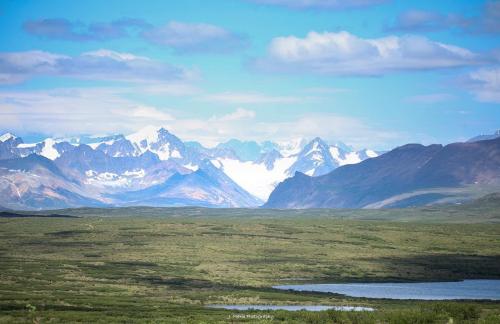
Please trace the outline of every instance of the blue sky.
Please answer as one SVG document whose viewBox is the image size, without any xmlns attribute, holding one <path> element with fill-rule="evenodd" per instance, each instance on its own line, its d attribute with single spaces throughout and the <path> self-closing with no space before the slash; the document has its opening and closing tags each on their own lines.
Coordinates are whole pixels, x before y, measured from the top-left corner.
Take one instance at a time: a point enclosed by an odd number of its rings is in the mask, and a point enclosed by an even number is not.
<svg viewBox="0 0 500 324">
<path fill-rule="evenodd" d="M 0 10 L 0 130 L 10 131 L 29 139 L 84 134 L 129 133 L 148 125 L 164 126 L 185 140 L 198 140 L 208 146 L 232 138 L 263 140 L 285 140 L 297 137 L 321 137 L 330 141 L 343 141 L 354 146 L 386 149 L 409 142 L 444 143 L 463 140 L 481 133 L 491 133 L 500 127 L 500 2 L 496 1 L 282 0 L 152 1 L 11 1 L 1 0 Z"/>
</svg>

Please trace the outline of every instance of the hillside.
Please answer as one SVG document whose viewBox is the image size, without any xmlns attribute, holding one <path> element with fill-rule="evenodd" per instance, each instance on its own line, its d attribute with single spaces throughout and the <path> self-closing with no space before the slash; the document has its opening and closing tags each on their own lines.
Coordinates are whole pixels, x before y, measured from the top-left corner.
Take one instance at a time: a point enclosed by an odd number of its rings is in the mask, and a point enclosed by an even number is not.
<svg viewBox="0 0 500 324">
<path fill-rule="evenodd" d="M 489 189 L 493 191 L 500 185 L 500 139 L 466 143 L 455 143 L 444 146 L 438 145 L 425 146 L 416 144 L 409 144 L 395 149 L 378 157 L 366 160 L 358 164 L 340 167 L 326 175 L 314 178 L 298 173 L 292 178 L 286 180 L 275 189 L 264 207 L 273 208 L 359 208 L 400 207 L 415 206 L 448 201 L 458 201 L 477 196 L 477 192 Z"/>
</svg>

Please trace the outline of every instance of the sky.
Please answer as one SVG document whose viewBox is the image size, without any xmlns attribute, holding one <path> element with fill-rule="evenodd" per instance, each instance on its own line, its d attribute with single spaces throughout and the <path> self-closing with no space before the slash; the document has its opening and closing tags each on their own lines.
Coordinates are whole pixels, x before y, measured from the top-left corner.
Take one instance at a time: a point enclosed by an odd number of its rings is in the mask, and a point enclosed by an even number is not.
<svg viewBox="0 0 500 324">
<path fill-rule="evenodd" d="M 318 136 L 330 142 L 342 141 L 355 147 L 385 150 L 407 143 L 447 143 L 465 140 L 476 135 L 492 133 L 500 127 L 500 1 L 297 0 L 131 1 L 50 1 L 0 0 L 0 131 L 14 133 L 27 141 L 51 137 L 131 133 L 149 125 L 163 126 L 184 140 L 196 140 L 209 147 L 229 139 L 286 141 L 298 137 L 312 138 Z"/>
</svg>

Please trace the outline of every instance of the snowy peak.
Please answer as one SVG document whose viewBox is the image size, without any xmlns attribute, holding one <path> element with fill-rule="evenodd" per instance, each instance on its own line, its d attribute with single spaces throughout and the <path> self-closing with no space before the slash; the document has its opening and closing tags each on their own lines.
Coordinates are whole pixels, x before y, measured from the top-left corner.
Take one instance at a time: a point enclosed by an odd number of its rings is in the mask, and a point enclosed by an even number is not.
<svg viewBox="0 0 500 324">
<path fill-rule="evenodd" d="M 295 155 L 299 154 L 304 147 L 308 143 L 306 139 L 302 138 L 297 138 L 289 141 L 284 142 L 280 142 L 277 144 L 279 152 L 284 156 L 286 157 Z"/>
<path fill-rule="evenodd" d="M 340 141 L 338 141 L 334 143 L 329 146 L 340 148 L 339 149 L 346 152 L 351 152 L 355 151 L 353 147 L 344 143 Z"/>
<path fill-rule="evenodd" d="M 380 155 L 376 152 L 372 150 L 366 149 L 364 149 L 357 152 L 361 160 L 367 159 L 369 158 L 373 158 L 378 156 Z"/>
<path fill-rule="evenodd" d="M 308 143 L 302 139 L 297 139 L 284 143 L 270 145 L 271 149 L 261 154 L 259 158 L 253 161 L 242 161 L 239 157 L 229 155 L 225 156 L 220 155 L 211 157 L 214 165 L 225 173 L 246 190 L 262 200 L 267 200 L 271 191 L 275 188 L 278 183 L 299 172 L 312 176 L 318 176 L 331 172 L 340 165 L 357 163 L 377 153 L 367 150 L 356 152 L 346 145 L 339 142 L 334 145 L 329 145 L 318 136 Z M 265 146 L 264 142 L 261 147 Z M 226 148 L 223 150 L 231 150 Z"/>
<path fill-rule="evenodd" d="M 123 136 L 121 136 L 109 141 L 103 142 L 97 145 L 96 149 L 102 151 L 108 155 L 114 157 L 126 157 L 139 156 L 141 152 L 128 140 Z"/>
<path fill-rule="evenodd" d="M 498 138 L 500 138 L 500 129 L 491 134 L 485 134 L 473 137 L 466 142 L 476 142 L 484 140 L 490 140 Z"/>
<path fill-rule="evenodd" d="M 17 146 L 23 143 L 22 139 L 17 137 L 11 133 L 7 133 L 0 136 L 0 159 L 6 159 L 18 157 L 19 155 L 18 151 Z"/>
<path fill-rule="evenodd" d="M 135 133 L 126 136 L 126 140 L 127 139 L 133 143 L 138 145 L 140 147 L 146 146 L 149 143 L 154 143 L 158 141 L 158 134 L 160 130 L 160 129 L 153 126 L 148 126 L 144 128 Z"/>
<path fill-rule="evenodd" d="M 312 176 L 318 176 L 329 172 L 339 165 L 333 159 L 330 153 L 330 148 L 328 144 L 320 138 L 316 137 L 304 147 L 298 155 L 297 160 L 290 168 L 287 172 L 290 175 L 294 175 L 296 171 Z"/>
<path fill-rule="evenodd" d="M 164 128 L 157 128 L 153 126 L 148 126 L 136 133 L 126 136 L 126 138 L 135 148 L 141 154 L 149 150 L 159 156 L 160 160 L 167 160 L 171 158 L 176 159 L 182 159 L 185 155 L 186 148 L 183 142 L 177 137 Z"/>
<path fill-rule="evenodd" d="M 330 145 L 318 136 L 309 142 L 301 138 L 279 143 L 268 141 L 258 142 L 233 139 L 209 149 L 196 142 L 184 142 L 164 128 L 150 126 L 127 136 L 117 134 L 108 136 L 87 135 L 79 137 L 60 139 L 49 138 L 37 143 L 23 143 L 22 139 L 9 133 L 0 137 L 0 160 L 27 159 L 32 155 L 54 164 L 70 182 L 71 191 L 104 204 L 125 205 L 139 203 L 163 206 L 177 205 L 220 206 L 257 206 L 266 199 L 279 183 L 299 172 L 312 176 L 319 176 L 330 172 L 341 165 L 355 163 L 378 154 L 370 150 L 355 151 L 341 142 Z M 37 188 L 37 178 L 28 181 Z M 16 181 L 16 173 L 11 180 Z"/>
<path fill-rule="evenodd" d="M 5 142 L 13 139 L 17 139 L 18 138 L 14 135 L 8 132 L 9 133 L 6 133 L 0 136 L 0 142 Z"/>
<path fill-rule="evenodd" d="M 308 155 L 315 152 L 323 152 L 321 153 L 328 151 L 328 144 L 320 138 L 316 136 L 310 143 L 306 145 L 302 151 L 303 152 L 307 151 L 308 152 L 304 155 Z"/>
<path fill-rule="evenodd" d="M 378 156 L 379 154 L 372 150 L 365 150 L 356 151 L 351 147 L 341 142 L 337 142 L 333 145 L 328 145 L 325 141 L 318 137 L 316 137 L 303 148 L 297 156 L 297 160 L 288 171 L 288 175 L 291 176 L 297 171 L 310 176 L 319 176 L 331 172 L 336 168 L 348 164 L 353 164 L 358 163 L 366 159 Z"/>
<path fill-rule="evenodd" d="M 60 156 L 60 154 L 56 148 L 55 149 L 56 142 L 53 138 L 48 138 L 41 143 L 43 143 L 41 152 L 39 154 L 51 160 L 54 160 Z"/>
<path fill-rule="evenodd" d="M 310 143 L 306 145 L 302 151 L 299 156 L 299 160 L 304 159 L 311 161 L 314 166 L 317 167 L 325 164 L 329 164 L 333 165 L 335 164 L 331 156 L 330 151 L 329 145 L 319 137 L 317 137 L 310 142 Z M 312 175 L 311 173 L 307 175 Z"/>
</svg>

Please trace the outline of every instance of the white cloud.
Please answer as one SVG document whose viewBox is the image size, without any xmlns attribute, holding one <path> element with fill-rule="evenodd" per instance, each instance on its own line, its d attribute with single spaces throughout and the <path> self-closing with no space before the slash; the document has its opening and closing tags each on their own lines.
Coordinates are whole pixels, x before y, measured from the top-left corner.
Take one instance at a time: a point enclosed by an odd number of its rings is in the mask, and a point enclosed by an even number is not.
<svg viewBox="0 0 500 324">
<path fill-rule="evenodd" d="M 70 56 L 41 51 L 9 52 L 0 53 L 0 82 L 4 84 L 18 83 L 30 78 L 41 76 L 51 76 L 68 77 L 80 79 L 109 80 L 135 82 L 151 82 L 183 80 L 189 78 L 191 72 L 178 67 L 153 60 L 149 58 L 128 53 L 123 53 L 102 49 L 96 51 L 83 53 L 77 56 Z"/>
<path fill-rule="evenodd" d="M 148 23 L 139 19 L 124 18 L 110 22 L 96 22 L 86 25 L 79 22 L 74 22 L 61 18 L 50 18 L 48 19 L 32 20 L 26 21 L 23 25 L 24 31 L 30 34 L 48 39 L 53 39 L 80 42 L 89 41 L 102 41 L 129 36 L 128 29 L 133 28 L 144 28 L 148 26 Z"/>
<path fill-rule="evenodd" d="M 246 47 L 247 40 L 244 36 L 235 34 L 221 27 L 209 24 L 201 23 L 185 23 L 173 21 L 161 27 L 156 27 L 146 30 L 142 34 L 143 38 L 152 43 L 158 45 L 166 46 L 171 48 L 180 53 L 193 52 L 229 52 Z"/>
<path fill-rule="evenodd" d="M 500 103 L 500 67 L 493 67 L 491 68 L 484 68 L 471 72 L 468 76 L 465 83 L 466 88 L 475 96 L 478 101 L 485 102 Z"/>
<path fill-rule="evenodd" d="M 151 120 L 151 119 L 161 121 L 169 121 L 175 119 L 169 114 L 161 111 L 154 107 L 142 106 L 138 106 L 132 110 L 130 114 L 132 117 L 139 118 L 143 118 Z"/>
<path fill-rule="evenodd" d="M 464 48 L 433 41 L 427 38 L 419 36 L 391 36 L 380 38 L 367 39 L 358 37 L 345 31 L 336 33 L 332 32 L 326 32 L 320 33 L 312 31 L 304 38 L 292 36 L 274 38 L 269 45 L 267 57 L 254 61 L 257 68 L 270 71 L 289 71 L 336 75 L 363 75 L 374 76 L 398 71 L 427 70 L 468 66 L 480 63 L 480 56 Z"/>
<path fill-rule="evenodd" d="M 116 132 L 127 132 L 134 131 L 146 125 L 164 121 L 170 121 L 172 117 L 169 112 L 157 108 L 144 106 L 139 103 L 122 98 L 120 89 L 72 88 L 38 91 L 0 91 L 0 128 L 22 133 L 40 133 L 59 136 L 86 134 L 104 134 Z"/>
<path fill-rule="evenodd" d="M 234 138 L 245 140 L 252 140 L 263 141 L 267 140 L 280 141 L 287 141 L 293 138 L 313 138 L 318 136 L 330 141 L 342 141 L 358 147 L 387 148 L 403 143 L 410 137 L 399 133 L 376 128 L 366 124 L 359 119 L 327 113 L 307 114 L 286 120 L 282 118 L 278 121 L 262 120 L 250 113 L 246 117 L 236 118 L 240 113 L 236 111 L 220 117 L 212 117 L 205 120 L 196 118 L 179 119 L 163 125 L 181 138 L 188 140 L 196 140 L 208 146 L 214 146 L 218 143 Z"/>
<path fill-rule="evenodd" d="M 98 49 L 100 50 L 85 52 L 81 55 L 85 57 L 96 58 L 108 58 L 114 61 L 121 62 L 128 62 L 138 61 L 152 62 L 149 58 L 141 56 L 137 56 L 133 54 L 129 53 L 123 53 L 105 49 Z"/>
<path fill-rule="evenodd" d="M 296 103 L 302 101 L 300 98 L 291 96 L 271 96 L 259 93 L 249 93 L 227 92 L 208 95 L 201 98 L 204 101 L 215 102 L 229 104 L 261 104 L 268 103 L 277 104 Z"/>
<path fill-rule="evenodd" d="M 242 108 L 237 108 L 234 112 L 224 115 L 223 116 L 218 118 L 214 116 L 214 119 L 217 119 L 221 121 L 234 121 L 238 120 L 251 119 L 255 118 L 256 114 L 255 111 L 249 110 Z"/>
<path fill-rule="evenodd" d="M 77 89 L 70 88 L 45 91 L 0 91 L 0 129 L 20 134 L 39 133 L 49 136 L 65 137 L 86 134 L 107 134 L 120 133 L 129 134 L 149 125 L 164 126 L 184 140 L 196 140 L 211 146 L 235 137 L 244 140 L 271 140 L 282 141 L 300 137 L 311 138 L 318 136 L 334 141 L 340 140 L 357 146 L 380 147 L 384 148 L 403 143 L 406 138 L 400 134 L 371 126 L 356 118 L 326 113 L 308 113 L 301 116 L 282 116 L 277 120 L 264 120 L 254 111 L 240 107 L 225 114 L 202 118 L 193 115 L 186 117 L 186 113 L 178 114 L 175 108 L 167 109 L 142 105 L 131 100 L 122 98 L 120 89 L 91 89 L 87 88 Z"/>
<path fill-rule="evenodd" d="M 260 125 L 260 129 L 266 137 L 285 141 L 291 138 L 301 138 L 299 137 L 312 138 L 318 136 L 330 142 L 342 141 L 359 148 L 364 147 L 384 147 L 402 141 L 404 137 L 400 133 L 381 129 L 369 125 L 359 119 L 351 117 L 328 113 L 308 113 L 296 119 L 285 121 L 264 123 Z"/>
<path fill-rule="evenodd" d="M 248 46 L 248 36 L 232 32 L 222 27 L 205 23 L 189 23 L 172 21 L 162 26 L 155 26 L 142 19 L 123 18 L 109 22 L 97 22 L 85 24 L 60 18 L 30 20 L 23 23 L 23 30 L 30 34 L 47 39 L 81 42 L 88 41 L 103 41 L 129 37 L 138 33 L 144 40 L 153 44 L 168 47 L 179 53 L 205 52 L 218 53 L 232 52 Z"/>
</svg>

